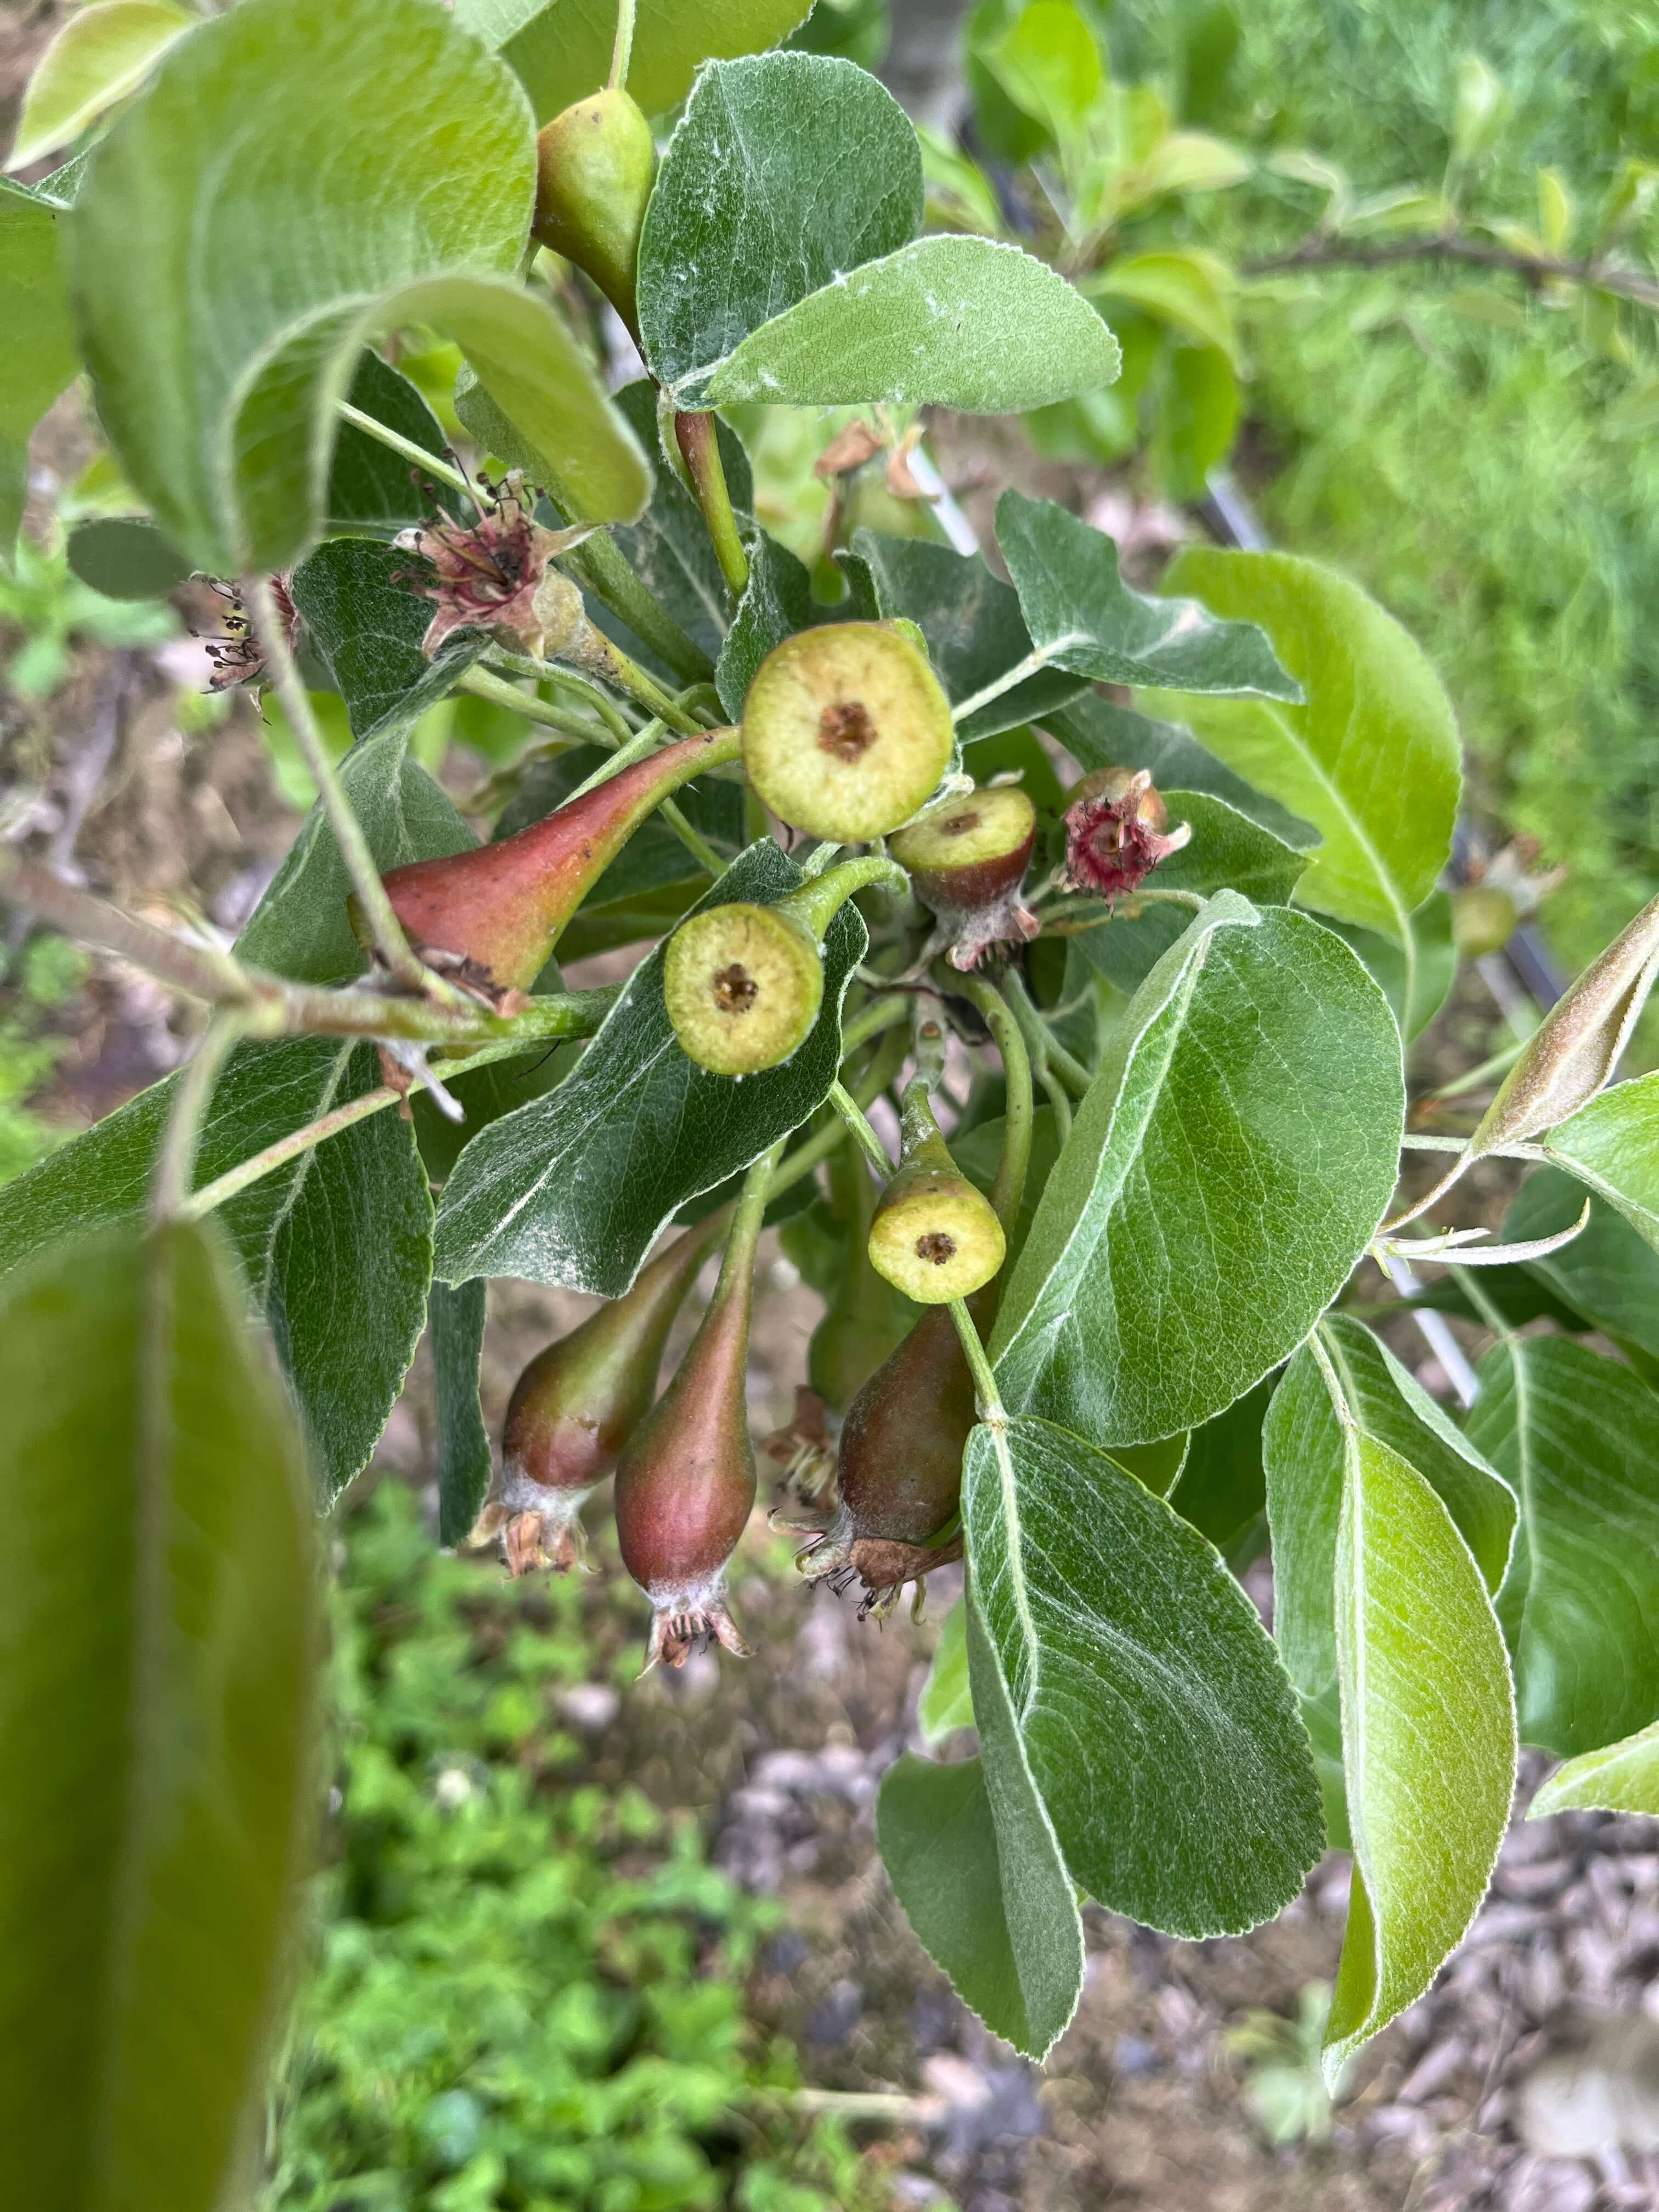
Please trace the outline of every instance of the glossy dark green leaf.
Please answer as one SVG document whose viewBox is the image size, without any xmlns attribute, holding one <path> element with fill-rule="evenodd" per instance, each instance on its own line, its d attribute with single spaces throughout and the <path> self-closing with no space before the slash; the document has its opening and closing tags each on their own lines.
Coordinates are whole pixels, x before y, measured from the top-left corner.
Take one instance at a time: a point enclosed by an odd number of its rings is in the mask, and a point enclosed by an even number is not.
<svg viewBox="0 0 1659 2212">
<path fill-rule="evenodd" d="M 61 226 L 67 201 L 52 190 L 58 179 L 52 177 L 33 189 L 0 179 L 0 292 L 7 301 L 7 370 L 0 401 L 0 562 L 9 567 L 27 495 L 28 443 L 35 425 L 75 376 L 78 364 L 59 252 Z"/>
<path fill-rule="evenodd" d="M 1113 382 L 1121 365 L 1118 341 L 1090 302 L 1048 264 L 1013 246 L 980 235 L 923 238 L 832 280 L 750 334 L 709 375 L 702 390 L 714 404 L 744 401 L 830 407 L 884 401 L 902 406 L 941 405 L 965 413 L 997 415 L 1039 407 Z"/>
<path fill-rule="evenodd" d="M 1195 693 L 1254 693 L 1291 702 L 1301 697 L 1300 685 L 1280 663 L 1265 631 L 1255 622 L 1218 620 L 1196 600 L 1143 596 L 1121 581 L 1114 541 L 1052 501 L 1035 500 L 1010 489 L 997 501 L 997 543 L 1007 564 L 1038 660 L 1097 681 L 1165 687 Z"/>
<path fill-rule="evenodd" d="M 661 1229 L 687 1200 L 735 1174 L 811 1115 L 826 1097 L 840 1061 L 840 1010 L 848 978 L 868 945 L 863 922 L 851 903 L 841 908 L 826 937 L 823 1006 L 816 1026 L 791 1060 L 739 1083 L 708 1073 L 689 1060 L 678 1044 L 663 1003 L 661 945 L 635 971 L 574 1073 L 550 1098 L 534 1102 L 493 1125 L 466 1147 L 444 1191 L 437 1230 L 438 1273 L 448 1282 L 502 1273 L 615 1296 L 625 1291 Z M 801 873 L 775 845 L 763 840 L 743 854 L 694 910 L 736 899 L 772 903 L 802 882 Z"/>
<path fill-rule="evenodd" d="M 877 81 L 851 64 L 830 58 L 787 52 L 712 64 L 702 72 L 665 155 L 641 236 L 638 301 L 645 356 L 652 372 L 681 406 L 702 398 L 711 376 L 749 334 L 823 285 L 914 239 L 922 222 L 923 190 L 920 147 L 901 107 Z"/>
<path fill-rule="evenodd" d="M 1564 1756 L 1598 1748 L 1647 1724 L 1659 1708 L 1659 1399 L 1630 1370 L 1571 1340 L 1537 1336 L 1502 1341 L 1479 1366 L 1480 1391 L 1468 1423 L 1470 1440 L 1514 1487 L 1521 1507 L 1514 1556 L 1498 1601 L 1499 1616 L 1513 1656 L 1522 1739 Z"/>
<path fill-rule="evenodd" d="M 1071 1882 L 1048 1816 L 1025 1759 L 1009 1699 L 973 1600 L 963 1605 L 968 1662 L 982 1711 L 981 1756 L 948 1766 L 906 1754 L 884 1777 L 877 1808 L 878 1839 L 893 1887 L 920 1941 L 964 1999 L 993 2031 L 1030 2058 L 1043 2058 L 1073 2017 L 1084 1981 L 1083 1930 Z"/>
<path fill-rule="evenodd" d="M 744 700 L 757 668 L 770 651 L 789 635 L 811 625 L 822 611 L 813 603 L 809 573 L 795 556 L 762 531 L 750 541 L 750 573 L 746 587 L 719 656 L 715 681 L 726 714 L 735 720 L 741 716 Z"/>
<path fill-rule="evenodd" d="M 453 688 L 459 676 L 483 653 L 490 640 L 483 630 L 467 630 L 452 637 L 434 660 L 428 660 L 420 647 L 434 611 L 431 601 L 410 588 L 411 554 L 369 538 L 338 538 L 325 541 L 293 572 L 290 589 L 312 642 L 346 705 L 354 738 L 359 742 L 406 729 Z"/>
<path fill-rule="evenodd" d="M 1073 1877 L 1103 1905 L 1171 1934 L 1195 1936 L 1240 1931 L 1271 1917 L 1294 1896 L 1324 1845 L 1318 1788 L 1294 1692 L 1252 1603 L 1200 1534 L 1103 1453 L 1046 1422 L 1016 1418 L 1002 1431 L 981 1425 L 972 1432 L 966 1458 L 962 1505 L 973 1581 L 1025 1756 Z M 973 1701 L 982 1728 L 988 1701 L 975 1674 Z"/>
<path fill-rule="evenodd" d="M 1213 899 L 1147 978 L 1122 1018 L 1041 1200 L 1030 1237 L 1010 1276 L 991 1347 L 1006 1399 L 1104 1444 L 1150 1441 L 1212 1419 L 1289 1354 L 1340 1287 L 1378 1226 L 1395 1183 L 1404 1105 L 1399 1035 L 1385 1001 L 1350 950 L 1310 919 L 1285 908 L 1257 909 L 1229 891 Z"/>
<path fill-rule="evenodd" d="M 1201 741 L 1246 779 L 1314 824 L 1324 839 L 1300 890 L 1304 902 L 1413 948 L 1409 918 L 1434 889 L 1449 855 L 1461 787 L 1460 749 L 1452 708 L 1439 679 L 1410 635 L 1356 585 L 1314 562 L 1282 554 L 1224 552 L 1194 546 L 1177 557 L 1166 579 L 1171 590 L 1191 592 L 1221 615 L 1258 621 L 1307 695 L 1304 705 L 1184 697 L 1178 708 Z"/>
<path fill-rule="evenodd" d="M 96 518 L 76 525 L 69 535 L 66 550 L 70 568 L 81 580 L 106 597 L 119 600 L 139 600 L 163 597 L 191 575 L 191 565 L 149 518 L 139 516 Z"/>
<path fill-rule="evenodd" d="M 1292 1678 L 1305 1694 L 1319 1695 L 1336 1675 L 1334 1574 L 1346 1475 L 1360 1440 L 1370 1437 L 1401 1459 L 1437 1492 L 1474 1559 L 1488 1592 L 1497 1594 L 1509 1565 L 1516 1524 L 1516 1500 L 1507 1482 L 1370 1330 L 1350 1316 L 1332 1313 L 1318 1324 L 1317 1340 L 1337 1383 L 1335 1401 L 1314 1351 L 1305 1346 L 1293 1358 L 1273 1399 L 1262 1439 L 1267 1467 L 1267 1503 L 1273 1540 L 1276 1636 Z"/>
<path fill-rule="evenodd" d="M 548 306 L 515 281 L 533 204 L 537 155 L 529 105 L 508 70 L 425 0 L 245 0 L 234 21 L 210 18 L 173 46 L 92 154 L 78 196 L 64 262 L 100 417 L 127 475 L 167 534 L 198 567 L 223 576 L 289 567 L 315 539 L 324 521 L 337 399 L 365 347 L 386 331 L 415 322 L 454 339 L 523 434 L 560 465 L 566 505 L 596 520 L 633 515 L 649 494 L 649 471 L 586 357 Z M 433 130 L 433 86 L 443 86 L 441 129 Z"/>
<path fill-rule="evenodd" d="M 538 121 L 543 121 L 606 83 L 611 62 L 617 13 L 615 0 L 456 0 L 456 19 L 502 55 L 521 79 L 534 102 Z M 649 114 L 669 111 L 684 98 L 702 61 L 759 52 L 775 44 L 806 15 L 811 0 L 639 0 L 627 89 Z"/>
<path fill-rule="evenodd" d="M 483 1504 L 494 1474 L 491 1450 L 480 1407 L 479 1372 L 486 1321 L 486 1284 L 480 1279 L 453 1288 L 439 1281 L 432 1285 L 429 1316 L 436 1406 L 436 1465 L 439 1500 L 439 1542 L 453 1547 L 465 1540 Z"/>
<path fill-rule="evenodd" d="M 314 806 L 237 941 L 237 954 L 246 962 L 301 981 L 337 981 L 362 972 L 368 963 L 350 928 L 347 906 L 350 884 L 333 836 L 319 805 Z M 354 747 L 340 767 L 340 778 L 381 872 L 414 860 L 452 854 L 469 848 L 477 842 L 441 786 L 410 755 L 406 724 Z"/>
<path fill-rule="evenodd" d="M 953 702 L 964 701 L 986 690 L 1029 657 L 1032 648 L 1017 596 L 976 555 L 965 556 L 946 546 L 920 539 L 894 539 L 863 527 L 854 532 L 850 556 L 842 557 L 860 616 L 913 620 L 922 631 L 939 679 Z M 1042 669 L 957 722 L 957 735 L 964 744 L 1048 716 L 1084 692 L 1083 680 L 1055 669 Z"/>
<path fill-rule="evenodd" d="M 1375 1436 L 1352 1430 L 1335 1559 L 1336 1626 L 1346 1804 L 1354 1850 L 1349 1917 L 1326 2032 L 1323 2064 L 1333 2086 L 1357 2049 L 1426 1990 L 1473 1921 L 1485 1894 L 1510 1818 L 1516 1760 L 1515 1703 L 1501 1634 L 1484 1583 L 1443 1503 L 1419 1473 Z"/>
<path fill-rule="evenodd" d="M 414 480 L 413 464 L 348 421 L 341 423 L 334 447 L 327 492 L 328 527 L 363 529 L 387 536 L 431 514 L 436 503 Z M 416 387 L 371 349 L 359 358 L 346 398 L 351 405 L 440 459 L 448 444 L 443 428 Z"/>
<path fill-rule="evenodd" d="M 311 1433 L 325 1498 L 332 1498 L 367 1462 L 398 1395 L 425 1318 L 431 1247 L 431 1204 L 410 1127 L 388 1110 L 365 1119 L 249 1185 L 216 1216 L 232 1242 L 256 1304 L 269 1322 Z M 9 1273 L 50 1243 L 143 1213 L 176 1077 L 152 1087 L 0 1191 L 0 1273 Z M 199 1188 L 289 1133 L 380 1085 L 374 1051 L 336 1038 L 299 1038 L 241 1047 L 222 1075 L 203 1128 L 194 1185 Z"/>
<path fill-rule="evenodd" d="M 1267 1537 L 1266 1486 L 1261 1430 L 1273 1393 L 1273 1377 L 1266 1377 L 1225 1410 L 1190 1433 L 1174 1485 L 1164 1492 L 1172 1508 L 1215 1546 L 1235 1572 L 1241 1571 L 1264 1547 Z"/>
<path fill-rule="evenodd" d="M 1437 890 L 1407 917 L 1410 948 L 1379 933 L 1329 917 L 1327 923 L 1352 946 L 1383 990 L 1408 1044 L 1424 1030 L 1443 1005 L 1456 975 L 1459 957 L 1452 936 L 1450 898 L 1445 891 Z"/>
<path fill-rule="evenodd" d="M 9 2188 L 20 2204 L 210 2212 L 241 2195 L 312 1838 L 318 1577 L 300 1436 L 267 1352 L 246 1325 L 234 1267 L 210 1228 L 173 1228 L 143 1242 L 136 1226 L 59 1247 L 9 1284 L 0 1313 L 0 1561 L 7 1592 L 6 1664 L 0 1671 L 0 1750 L 9 1778 L 0 1808 L 0 2008 L 8 2051 L 0 2091 Z"/>
<path fill-rule="evenodd" d="M 1318 842 L 1318 833 L 1312 826 L 1247 782 L 1179 725 L 1153 719 L 1088 690 L 1073 699 L 1061 712 L 1040 718 L 1084 770 L 1117 766 L 1148 769 L 1158 789 L 1206 793 L 1225 802 L 1288 845 L 1303 851 Z"/>
<path fill-rule="evenodd" d="M 1148 887 L 1158 890 L 1185 890 L 1206 897 L 1224 889 L 1237 890 L 1260 906 L 1286 904 L 1307 865 L 1307 855 L 1285 843 L 1226 802 L 1203 792 L 1165 791 L 1171 823 L 1188 823 L 1193 834 L 1189 843 L 1160 864 Z M 1124 994 L 1133 993 L 1191 923 L 1191 908 L 1147 900 L 1137 914 L 1133 898 L 1112 915 L 1102 901 L 1100 922 L 1074 938 L 1090 965 Z"/>
</svg>

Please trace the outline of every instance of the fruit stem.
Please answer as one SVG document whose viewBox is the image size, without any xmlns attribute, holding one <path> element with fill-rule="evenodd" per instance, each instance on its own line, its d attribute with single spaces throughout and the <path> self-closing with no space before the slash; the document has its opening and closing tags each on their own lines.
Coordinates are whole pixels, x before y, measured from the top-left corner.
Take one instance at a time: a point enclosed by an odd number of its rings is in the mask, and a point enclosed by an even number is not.
<svg viewBox="0 0 1659 2212">
<path fill-rule="evenodd" d="M 446 483 L 471 499 L 476 497 L 475 489 L 463 473 L 447 461 L 343 399 L 336 403 L 339 416 L 388 449 L 415 463 L 422 475 Z"/>
<path fill-rule="evenodd" d="M 1092 1080 L 1090 1072 L 1053 1036 L 1037 1008 L 1031 1001 L 1020 975 L 1011 967 L 1005 975 L 1003 988 L 1006 998 L 1036 1063 L 1048 1066 L 1078 1099 L 1085 1095 Z"/>
<path fill-rule="evenodd" d="M 585 648 L 592 653 L 592 665 L 670 727 L 683 735 L 698 735 L 703 726 L 686 711 L 619 647 L 590 623 L 584 635 Z"/>
<path fill-rule="evenodd" d="M 977 1408 L 981 1419 L 994 1428 L 1006 1427 L 1007 1417 L 1000 1396 L 994 1373 L 967 1304 L 962 1298 L 951 1301 L 949 1307 L 975 1389 Z"/>
<path fill-rule="evenodd" d="M 744 1291 L 752 1271 L 765 1211 L 772 1193 L 773 1177 L 782 1158 L 785 1139 L 781 1139 L 768 1152 L 755 1161 L 748 1170 L 734 1212 L 710 1306 L 711 1310 Z"/>
<path fill-rule="evenodd" d="M 908 878 L 896 863 L 873 855 L 842 863 L 812 878 L 778 902 L 779 906 L 811 933 L 820 945 L 836 914 L 857 891 L 876 883 L 899 892 L 908 890 Z"/>
<path fill-rule="evenodd" d="M 884 1182 L 891 1178 L 894 1165 L 882 1141 L 854 1098 L 838 1079 L 829 1091 L 829 1102 L 842 1117 L 855 1142 Z"/>
<path fill-rule="evenodd" d="M 184 1074 L 171 1108 L 155 1175 L 151 1207 L 152 1223 L 157 1228 L 182 1218 L 188 1199 L 203 1125 L 220 1073 L 248 1028 L 246 1017 L 233 1010 L 212 1017 Z"/>
<path fill-rule="evenodd" d="M 375 950 L 392 975 L 414 994 L 459 1011 L 470 1006 L 466 997 L 427 969 L 411 950 L 386 892 L 368 841 L 327 750 L 306 688 L 289 646 L 285 626 L 269 577 L 259 574 L 243 580 L 241 594 L 294 738 L 319 790 L 321 804 L 372 936 Z"/>
<path fill-rule="evenodd" d="M 608 88 L 614 90 L 625 88 L 630 62 L 635 28 L 635 0 L 618 0 L 617 21 Z"/>
<path fill-rule="evenodd" d="M 730 499 L 719 448 L 716 417 L 710 412 L 677 412 L 673 419 L 676 440 L 687 466 L 721 572 L 734 599 L 740 599 L 748 583 L 749 564 Z"/>
<path fill-rule="evenodd" d="M 713 679 L 714 661 L 656 599 L 634 572 L 609 530 L 600 530 L 586 540 L 567 557 L 565 567 L 632 630 L 670 668 L 688 683 L 703 683 Z"/>
<path fill-rule="evenodd" d="M 571 709 L 524 692 L 499 675 L 475 665 L 459 677 L 455 688 L 490 704 L 514 712 L 528 721 L 555 731 L 575 744 L 605 743 L 611 732 L 602 733 L 592 724 Z"/>
<path fill-rule="evenodd" d="M 1031 1062 L 1021 1024 L 1015 1018 L 1006 998 L 983 978 L 969 975 L 951 979 L 984 1018 L 1003 1062 L 1006 1093 L 1003 1149 L 990 1199 L 1006 1238 L 1012 1243 L 1024 1192 L 1031 1139 L 1034 1108 Z M 1011 971 L 1005 987 L 1011 998 L 1014 978 Z"/>
</svg>

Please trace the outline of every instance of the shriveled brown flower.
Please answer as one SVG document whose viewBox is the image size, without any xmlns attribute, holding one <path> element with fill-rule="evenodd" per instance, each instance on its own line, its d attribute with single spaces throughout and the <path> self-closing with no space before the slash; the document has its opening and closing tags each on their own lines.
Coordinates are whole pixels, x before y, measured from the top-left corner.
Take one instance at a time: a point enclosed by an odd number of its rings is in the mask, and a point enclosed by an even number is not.
<svg viewBox="0 0 1659 2212">
<path fill-rule="evenodd" d="M 267 682 L 264 650 L 249 620 L 239 590 L 234 584 L 210 579 L 208 586 L 226 605 L 223 635 L 203 641 L 212 667 L 209 685 L 210 693 L 220 693 L 240 687 L 260 690 Z M 289 592 L 287 574 L 275 574 L 269 580 L 291 651 L 296 646 L 301 624 Z"/>
<path fill-rule="evenodd" d="M 1084 780 L 1064 817 L 1066 842 L 1061 878 L 1067 889 L 1113 899 L 1133 892 L 1161 862 L 1190 842 L 1191 825 L 1184 823 L 1169 830 L 1167 807 L 1152 784 L 1150 771 L 1108 769 Z"/>
<path fill-rule="evenodd" d="M 506 630 L 523 649 L 538 659 L 558 650 L 581 615 L 580 595 L 568 580 L 550 568 L 552 559 L 588 535 L 586 527 L 550 531 L 537 522 L 521 472 L 513 471 L 495 489 L 483 477 L 477 520 L 468 524 L 443 511 L 436 520 L 404 530 L 394 542 L 420 556 L 428 570 L 410 577 L 416 591 L 434 602 L 435 611 L 422 641 L 422 653 L 431 659 L 452 635 L 468 628 Z"/>
</svg>

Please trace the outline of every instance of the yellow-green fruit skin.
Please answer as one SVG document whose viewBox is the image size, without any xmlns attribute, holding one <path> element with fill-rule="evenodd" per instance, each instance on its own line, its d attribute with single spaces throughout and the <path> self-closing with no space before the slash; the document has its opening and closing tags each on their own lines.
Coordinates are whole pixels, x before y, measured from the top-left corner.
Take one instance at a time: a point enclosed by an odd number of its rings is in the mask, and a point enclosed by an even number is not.
<svg viewBox="0 0 1659 2212">
<path fill-rule="evenodd" d="M 814 836 L 846 844 L 885 836 L 908 819 L 932 793 L 950 763 L 953 738 L 950 706 L 924 654 L 894 626 L 872 623 L 821 624 L 786 639 L 761 663 L 745 698 L 742 728 L 745 769 L 752 786 L 779 819 Z"/>
<path fill-rule="evenodd" d="M 733 902 L 691 918 L 671 939 L 664 965 L 664 1000 L 678 1041 L 689 1057 L 710 1073 L 732 1078 L 759 1073 L 789 1058 L 811 1032 L 823 1001 L 822 953 L 806 930 L 779 908 Z"/>
<path fill-rule="evenodd" d="M 538 175 L 532 234 L 538 243 L 571 260 L 593 279 L 632 331 L 635 327 L 639 235 L 655 176 L 656 152 L 649 123 L 626 91 L 609 88 L 567 108 L 544 126 L 538 139 Z"/>
</svg>

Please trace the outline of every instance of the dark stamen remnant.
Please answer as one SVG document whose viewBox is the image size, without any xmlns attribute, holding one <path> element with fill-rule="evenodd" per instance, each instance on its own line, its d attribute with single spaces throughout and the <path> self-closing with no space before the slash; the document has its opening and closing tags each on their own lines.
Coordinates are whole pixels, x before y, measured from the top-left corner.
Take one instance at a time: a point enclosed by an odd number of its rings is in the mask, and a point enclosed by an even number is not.
<svg viewBox="0 0 1659 2212">
<path fill-rule="evenodd" d="M 747 1013 L 758 994 L 758 986 L 740 963 L 733 962 L 712 978 L 712 993 L 717 1006 L 724 1012 L 735 1015 Z"/>
<path fill-rule="evenodd" d="M 915 1251 L 918 1258 L 938 1266 L 943 1266 L 954 1257 L 957 1249 L 956 1240 L 944 1231 L 930 1231 L 916 1240 Z"/>
<path fill-rule="evenodd" d="M 943 835 L 952 836 L 960 836 L 977 828 L 981 818 L 978 811 L 970 809 L 945 819 L 939 826 Z"/>
<path fill-rule="evenodd" d="M 819 749 L 847 765 L 855 764 L 876 741 L 878 732 L 862 701 L 850 700 L 824 705 L 819 718 Z"/>
</svg>

